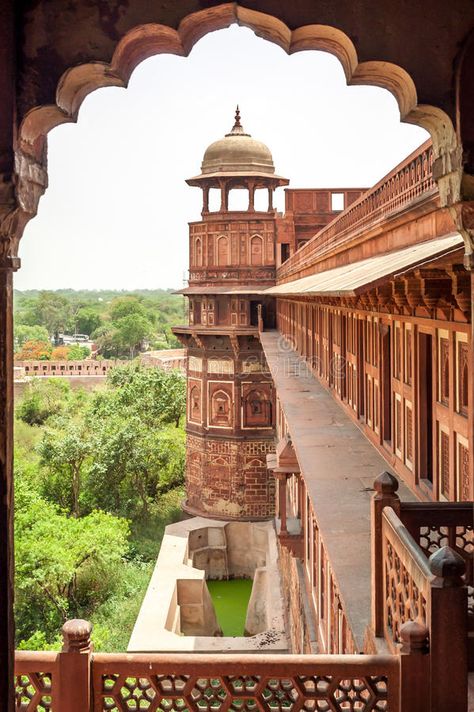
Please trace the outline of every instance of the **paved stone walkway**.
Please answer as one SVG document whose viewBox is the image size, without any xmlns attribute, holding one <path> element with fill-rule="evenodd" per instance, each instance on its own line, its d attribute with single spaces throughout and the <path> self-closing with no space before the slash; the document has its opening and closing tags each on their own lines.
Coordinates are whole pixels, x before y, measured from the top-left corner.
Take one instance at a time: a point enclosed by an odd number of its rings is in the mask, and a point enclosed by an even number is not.
<svg viewBox="0 0 474 712">
<path fill-rule="evenodd" d="M 373 494 L 372 488 L 375 477 L 385 470 L 392 471 L 386 462 L 329 391 L 312 375 L 303 359 L 286 347 L 282 337 L 277 330 L 261 333 L 261 340 L 280 402 L 287 420 L 293 443 L 319 525 L 325 548 L 328 554 L 357 646 L 362 649 L 365 631 L 370 622 L 371 610 L 370 515 L 370 501 Z M 414 500 L 414 496 L 406 486 L 400 483 L 399 496 L 404 500 Z"/>
</svg>

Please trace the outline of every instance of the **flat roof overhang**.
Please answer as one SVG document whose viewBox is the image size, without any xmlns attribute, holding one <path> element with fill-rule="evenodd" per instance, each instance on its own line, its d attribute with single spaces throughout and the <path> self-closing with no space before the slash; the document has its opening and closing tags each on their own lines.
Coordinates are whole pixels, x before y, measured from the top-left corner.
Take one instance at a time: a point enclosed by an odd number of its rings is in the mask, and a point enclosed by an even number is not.
<svg viewBox="0 0 474 712">
<path fill-rule="evenodd" d="M 458 250 L 465 244 L 462 237 L 458 232 L 443 237 L 416 244 L 401 250 L 374 256 L 357 262 L 321 272 L 289 282 L 266 289 L 266 294 L 276 296 L 305 295 L 316 295 L 336 297 L 347 296 L 356 296 L 366 290 L 377 286 L 388 278 L 397 276 L 437 258 Z"/>
</svg>

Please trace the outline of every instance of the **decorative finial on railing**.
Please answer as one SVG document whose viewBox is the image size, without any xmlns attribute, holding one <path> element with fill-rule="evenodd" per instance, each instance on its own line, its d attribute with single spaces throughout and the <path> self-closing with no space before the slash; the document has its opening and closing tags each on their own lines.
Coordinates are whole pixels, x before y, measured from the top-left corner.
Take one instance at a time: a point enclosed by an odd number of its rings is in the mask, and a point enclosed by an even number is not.
<svg viewBox="0 0 474 712">
<path fill-rule="evenodd" d="M 439 578 L 444 578 L 443 587 L 447 588 L 461 586 L 464 584 L 463 576 L 466 569 L 466 565 L 465 561 L 461 555 L 449 546 L 443 546 L 433 553 L 429 559 L 429 567 L 432 574 Z"/>
<path fill-rule="evenodd" d="M 408 621 L 401 626 L 400 631 L 400 636 L 402 641 L 401 652 L 409 654 L 422 654 L 428 652 L 429 644 L 429 631 L 426 625 L 416 621 Z"/>
<path fill-rule="evenodd" d="M 80 619 L 73 619 L 65 622 L 62 628 L 63 642 L 62 652 L 75 652 L 79 653 L 88 652 L 91 650 L 91 640 L 92 624 L 86 620 Z"/>
<path fill-rule="evenodd" d="M 396 477 L 387 471 L 385 471 L 377 476 L 374 481 L 374 488 L 376 492 L 380 495 L 391 495 L 395 494 L 399 487 L 399 483 Z"/>
</svg>

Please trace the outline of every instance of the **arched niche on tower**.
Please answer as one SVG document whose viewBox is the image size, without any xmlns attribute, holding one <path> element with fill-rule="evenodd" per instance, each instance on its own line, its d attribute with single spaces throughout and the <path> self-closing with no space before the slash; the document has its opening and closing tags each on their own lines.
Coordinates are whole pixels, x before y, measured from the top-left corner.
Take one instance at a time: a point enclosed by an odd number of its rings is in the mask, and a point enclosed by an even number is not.
<svg viewBox="0 0 474 712">
<path fill-rule="evenodd" d="M 215 245 L 216 265 L 220 267 L 223 266 L 229 266 L 231 262 L 230 257 L 230 241 L 229 237 L 224 235 L 219 235 L 216 239 Z"/>
<path fill-rule="evenodd" d="M 201 384 L 200 382 L 189 380 L 189 394 L 188 419 L 193 422 L 198 423 L 202 423 L 202 399 Z"/>
<path fill-rule="evenodd" d="M 262 266 L 264 263 L 264 241 L 262 235 L 255 234 L 250 237 L 249 246 L 249 260 L 251 266 Z"/>
<path fill-rule="evenodd" d="M 203 266 L 203 248 L 202 241 L 201 237 L 196 237 L 194 243 L 194 266 L 199 267 Z"/>
<path fill-rule="evenodd" d="M 217 387 L 211 390 L 210 407 L 209 415 L 210 419 L 209 425 L 216 427 L 232 427 L 233 418 L 232 415 L 232 396 L 228 388 L 221 387 Z"/>
<path fill-rule="evenodd" d="M 272 400 L 271 393 L 268 387 L 250 384 L 246 384 L 244 388 L 242 403 L 243 413 L 243 428 L 259 428 L 272 427 Z"/>
</svg>

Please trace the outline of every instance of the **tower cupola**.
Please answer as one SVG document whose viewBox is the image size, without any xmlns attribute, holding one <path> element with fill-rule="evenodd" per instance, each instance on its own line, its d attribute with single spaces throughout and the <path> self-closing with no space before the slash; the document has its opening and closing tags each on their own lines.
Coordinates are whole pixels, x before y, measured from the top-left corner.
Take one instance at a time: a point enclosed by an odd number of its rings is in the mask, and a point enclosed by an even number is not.
<svg viewBox="0 0 474 712">
<path fill-rule="evenodd" d="M 221 190 L 221 203 L 220 212 L 227 211 L 228 207 L 228 194 L 231 189 L 249 189 L 249 210 L 254 210 L 254 191 L 263 187 L 269 190 L 269 211 L 273 210 L 273 190 L 278 187 L 289 184 L 288 180 L 276 174 L 271 151 L 265 144 L 253 138 L 242 127 L 239 106 L 236 107 L 234 125 L 229 133 L 209 146 L 204 153 L 200 174 L 187 180 L 188 185 L 201 187 L 203 191 L 203 213 L 208 212 L 208 197 L 210 188 L 217 188 Z"/>
</svg>

